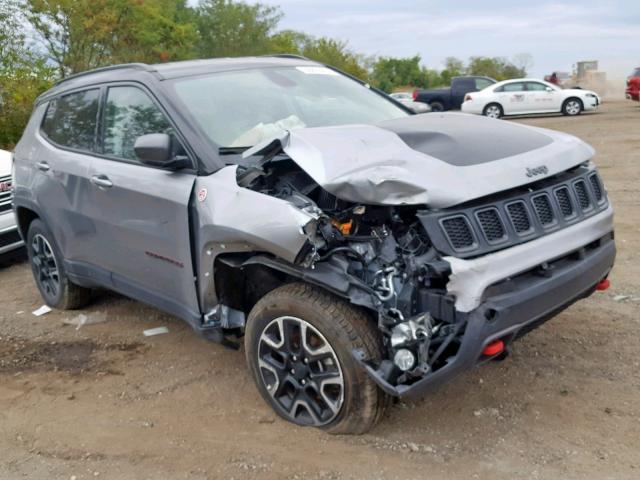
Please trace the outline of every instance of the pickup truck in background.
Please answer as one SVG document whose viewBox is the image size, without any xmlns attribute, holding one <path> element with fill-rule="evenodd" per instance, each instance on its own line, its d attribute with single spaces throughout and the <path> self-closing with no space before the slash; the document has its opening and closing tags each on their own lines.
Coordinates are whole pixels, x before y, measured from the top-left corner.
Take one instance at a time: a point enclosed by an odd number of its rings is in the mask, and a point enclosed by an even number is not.
<svg viewBox="0 0 640 480">
<path fill-rule="evenodd" d="M 428 104 L 433 112 L 445 111 L 460 108 L 467 93 L 479 91 L 495 83 L 495 79 L 489 77 L 479 76 L 461 76 L 453 78 L 450 87 L 445 88 L 422 90 L 414 90 L 413 95 L 414 101 Z"/>
</svg>

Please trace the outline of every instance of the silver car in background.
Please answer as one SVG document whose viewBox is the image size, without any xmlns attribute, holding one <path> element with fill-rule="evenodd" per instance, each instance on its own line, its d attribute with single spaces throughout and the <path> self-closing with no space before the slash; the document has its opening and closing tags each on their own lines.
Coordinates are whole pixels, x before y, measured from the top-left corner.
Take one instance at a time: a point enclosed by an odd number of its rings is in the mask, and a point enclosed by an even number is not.
<svg viewBox="0 0 640 480">
<path fill-rule="evenodd" d="M 0 256 L 4 254 L 22 247 L 23 243 L 18 231 L 12 207 L 12 181 L 11 174 L 12 156 L 10 152 L 4 150 L 0 150 Z"/>
<path fill-rule="evenodd" d="M 431 112 L 431 108 L 429 104 L 414 101 L 411 93 L 407 92 L 397 92 L 390 94 L 390 98 L 391 97 L 405 106 L 409 108 L 413 111 L 418 114 Z"/>
</svg>

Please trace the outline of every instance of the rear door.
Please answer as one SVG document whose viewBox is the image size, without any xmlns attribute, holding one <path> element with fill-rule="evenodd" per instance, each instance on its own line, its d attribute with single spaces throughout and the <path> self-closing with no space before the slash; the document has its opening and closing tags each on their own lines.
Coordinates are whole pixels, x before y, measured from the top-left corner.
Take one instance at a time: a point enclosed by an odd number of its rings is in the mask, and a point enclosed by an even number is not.
<svg viewBox="0 0 640 480">
<path fill-rule="evenodd" d="M 100 155 L 92 161 L 90 176 L 92 184 L 90 199 L 90 214 L 95 220 L 97 237 L 95 253 L 112 275 L 114 288 L 130 296 L 154 304 L 183 318 L 199 318 L 191 255 L 188 207 L 195 178 L 195 171 L 169 171 L 144 165 L 137 160 L 134 151 L 134 142 L 139 136 L 150 133 L 168 133 L 180 144 L 176 130 L 157 101 L 141 85 L 122 84 L 108 87 L 104 93 L 100 149 Z"/>
<path fill-rule="evenodd" d="M 503 85 L 498 93 L 498 98 L 499 102 L 503 107 L 504 113 L 508 115 L 524 113 L 527 111 L 526 94 L 525 86 L 524 82 L 514 82 Z"/>
<path fill-rule="evenodd" d="M 527 111 L 531 113 L 551 112 L 560 111 L 561 103 L 561 96 L 558 90 L 552 89 L 548 92 L 549 86 L 540 82 L 526 82 L 526 101 Z"/>
<path fill-rule="evenodd" d="M 38 140 L 37 147 L 29 152 L 27 161 L 31 169 L 29 184 L 29 189 L 45 220 L 52 232 L 62 252 L 65 261 L 72 264 L 74 271 L 85 266 L 94 264 L 95 259 L 92 248 L 95 234 L 95 227 L 91 218 L 87 215 L 89 194 L 92 189 L 89 180 L 89 174 L 93 151 L 96 147 L 97 124 L 100 96 L 100 88 L 88 88 L 56 97 L 49 101 L 40 127 L 35 134 Z M 103 284 L 109 281 L 108 276 L 96 274 L 97 279 Z"/>
</svg>

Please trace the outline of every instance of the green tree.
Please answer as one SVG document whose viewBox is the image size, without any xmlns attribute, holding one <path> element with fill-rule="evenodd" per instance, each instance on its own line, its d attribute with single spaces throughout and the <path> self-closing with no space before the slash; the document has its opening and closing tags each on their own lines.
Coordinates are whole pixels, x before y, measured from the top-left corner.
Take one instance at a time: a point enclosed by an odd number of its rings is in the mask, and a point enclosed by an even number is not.
<svg viewBox="0 0 640 480">
<path fill-rule="evenodd" d="M 362 64 L 362 59 L 348 48 L 347 44 L 348 43 L 324 37 L 319 38 L 310 38 L 303 44 L 302 55 L 310 59 L 332 66 L 363 80 L 367 80 L 368 73 Z"/>
<path fill-rule="evenodd" d="M 445 60 L 445 67 L 441 74 L 441 79 L 443 84 L 450 84 L 453 77 L 460 76 L 465 74 L 465 67 L 463 61 L 455 57 L 447 57 Z"/>
<path fill-rule="evenodd" d="M 520 78 L 526 76 L 526 72 L 521 68 L 519 68 L 503 57 L 480 57 L 479 56 L 470 58 L 466 73 L 470 75 L 481 75 L 491 77 L 499 81 L 514 78 Z"/>
<path fill-rule="evenodd" d="M 193 56 L 193 46 L 197 35 L 186 0 L 156 0 L 152 2 L 139 0 L 25 0 L 24 14 L 56 68 L 60 77 L 104 65 L 137 61 L 154 63 L 174 59 L 181 59 Z"/>
<path fill-rule="evenodd" d="M 231 0 L 202 0 L 195 9 L 197 26 L 199 37 L 197 48 L 198 55 L 202 57 L 218 57 L 268 54 L 272 46 L 272 36 L 282 16 L 281 10 L 277 7 L 266 6 L 258 3 L 252 5 Z"/>
<path fill-rule="evenodd" d="M 7 149 L 12 149 L 19 139 L 31 113 L 34 100 L 41 93 L 50 87 L 52 80 L 53 73 L 45 58 L 27 48 L 24 28 L 19 18 L 21 4 L 16 1 L 5 1 L 0 3 L 0 23 L 2 27 L 0 31 L 0 148 Z"/>
<path fill-rule="evenodd" d="M 419 55 L 412 57 L 404 58 L 382 57 L 378 59 L 373 65 L 372 76 L 372 81 L 375 86 L 387 92 L 391 92 L 395 88 L 401 86 L 409 86 L 422 87 L 426 86 L 426 80 L 423 69 L 420 64 L 421 59 Z"/>
</svg>

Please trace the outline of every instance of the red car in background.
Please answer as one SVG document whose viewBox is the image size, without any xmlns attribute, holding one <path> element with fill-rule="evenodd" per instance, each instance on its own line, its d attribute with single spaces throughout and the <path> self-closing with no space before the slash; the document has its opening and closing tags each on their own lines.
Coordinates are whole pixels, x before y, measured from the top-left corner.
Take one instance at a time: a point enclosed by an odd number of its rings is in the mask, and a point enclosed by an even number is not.
<svg viewBox="0 0 640 480">
<path fill-rule="evenodd" d="M 640 67 L 637 67 L 627 79 L 626 98 L 631 100 L 640 101 Z"/>
</svg>

